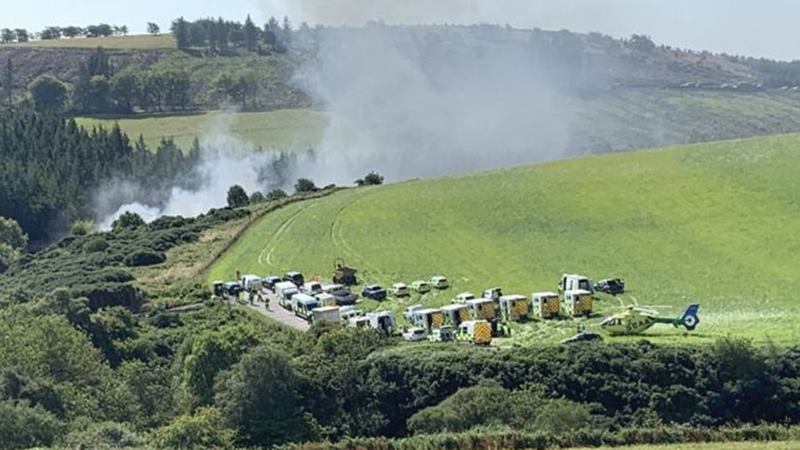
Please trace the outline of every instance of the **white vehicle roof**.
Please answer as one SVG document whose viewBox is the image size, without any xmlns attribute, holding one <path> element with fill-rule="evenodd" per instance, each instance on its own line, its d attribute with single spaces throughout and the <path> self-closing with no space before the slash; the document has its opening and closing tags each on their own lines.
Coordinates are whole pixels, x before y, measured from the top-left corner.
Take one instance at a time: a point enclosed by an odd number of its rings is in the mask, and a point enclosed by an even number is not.
<svg viewBox="0 0 800 450">
<path fill-rule="evenodd" d="M 585 290 L 580 289 L 567 291 L 566 290 L 565 295 L 591 295 L 591 292 Z"/>
<path fill-rule="evenodd" d="M 588 277 L 582 275 L 576 274 L 564 274 L 563 273 L 562 278 L 571 278 L 584 279 L 588 280 Z"/>
<path fill-rule="evenodd" d="M 470 305 L 476 304 L 480 304 L 493 303 L 493 299 L 479 298 L 475 298 L 477 299 L 468 300 L 466 303 Z"/>
<path fill-rule="evenodd" d="M 427 314 L 440 313 L 442 309 L 436 308 L 424 308 L 426 309 L 421 309 L 415 310 L 415 313 L 422 314 Z"/>
<path fill-rule="evenodd" d="M 473 293 L 469 292 L 462 292 L 457 295 L 456 298 L 474 298 L 475 296 Z"/>
<path fill-rule="evenodd" d="M 367 313 L 366 316 L 369 317 L 394 317 L 394 313 L 390 311 L 384 310 L 380 310 L 382 311 L 378 311 Z"/>
<path fill-rule="evenodd" d="M 394 288 L 407 288 L 407 285 L 404 283 L 395 283 L 391 286 Z"/>
<path fill-rule="evenodd" d="M 339 311 L 339 307 L 335 306 L 324 306 L 326 307 L 321 307 L 315 308 L 311 311 L 315 312 L 324 313 L 334 311 L 338 312 Z"/>
<path fill-rule="evenodd" d="M 314 286 L 316 285 L 321 286 L 321 283 L 316 281 L 309 281 L 304 284 L 304 286 Z"/>
<path fill-rule="evenodd" d="M 441 310 L 446 311 L 459 310 L 467 308 L 467 305 L 463 304 L 452 304 L 450 305 L 446 305 L 441 308 Z"/>
<path fill-rule="evenodd" d="M 284 281 L 275 284 L 275 288 L 281 290 L 279 289 L 292 288 L 296 288 L 296 286 L 293 282 Z"/>
<path fill-rule="evenodd" d="M 421 285 L 424 284 L 429 284 L 429 282 L 422 280 L 417 280 L 412 283 L 413 284 Z"/>
<path fill-rule="evenodd" d="M 250 274 L 246 275 L 245 274 L 242 278 L 245 280 L 261 280 L 261 278 L 256 275 Z"/>
<path fill-rule="evenodd" d="M 549 292 L 537 292 L 532 294 L 533 297 L 558 297 L 558 294 L 553 292 L 547 291 Z"/>
<path fill-rule="evenodd" d="M 318 301 L 318 299 L 312 296 L 302 293 L 298 293 L 293 296 L 293 300 L 301 302 L 316 301 L 314 302 Z"/>
<path fill-rule="evenodd" d="M 440 281 L 445 280 L 446 282 L 447 278 L 446 277 L 439 275 L 431 277 L 431 280 L 436 281 Z"/>
<path fill-rule="evenodd" d="M 330 299 L 334 298 L 334 296 L 323 292 L 324 293 L 319 293 L 315 295 L 318 299 L 322 300 L 326 299 Z"/>
<path fill-rule="evenodd" d="M 527 297 L 526 297 L 522 295 L 507 295 L 500 297 L 500 301 L 505 300 L 507 301 L 512 300 L 527 300 Z"/>
</svg>

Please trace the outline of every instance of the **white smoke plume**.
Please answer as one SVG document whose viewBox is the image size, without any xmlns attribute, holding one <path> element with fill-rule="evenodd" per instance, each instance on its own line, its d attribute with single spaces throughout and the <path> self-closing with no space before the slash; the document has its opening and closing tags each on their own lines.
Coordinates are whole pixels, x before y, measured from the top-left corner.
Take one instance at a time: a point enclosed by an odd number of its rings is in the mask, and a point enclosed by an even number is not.
<svg viewBox="0 0 800 450">
<path fill-rule="evenodd" d="M 465 28 L 403 28 L 373 25 L 356 29 L 330 29 L 323 31 L 319 55 L 300 75 L 299 82 L 330 114 L 330 123 L 315 154 L 317 160 L 298 168 L 301 174 L 323 182 L 349 183 L 374 169 L 391 181 L 420 177 L 436 176 L 544 160 L 562 156 L 568 139 L 567 122 L 562 113 L 563 98 L 543 80 L 525 44 L 529 32 L 518 32 L 523 45 L 497 45 L 469 42 L 479 31 L 464 32 Z M 498 30 L 487 27 L 488 34 Z"/>
<path fill-rule="evenodd" d="M 95 209 L 100 229 L 110 229 L 113 222 L 126 211 L 138 213 L 147 223 L 163 215 L 191 217 L 207 212 L 210 208 L 218 208 L 226 205 L 228 188 L 236 184 L 241 185 L 248 193 L 274 187 L 270 180 L 265 180 L 263 176 L 265 170 L 270 168 L 279 154 L 272 151 L 253 151 L 250 147 L 234 138 L 229 131 L 231 114 L 219 114 L 210 122 L 202 139 L 202 150 L 200 162 L 191 175 L 196 189 L 189 189 L 176 186 L 171 189 L 165 198 L 149 199 L 147 190 L 137 184 L 126 181 L 110 183 L 97 191 L 94 200 Z"/>
</svg>

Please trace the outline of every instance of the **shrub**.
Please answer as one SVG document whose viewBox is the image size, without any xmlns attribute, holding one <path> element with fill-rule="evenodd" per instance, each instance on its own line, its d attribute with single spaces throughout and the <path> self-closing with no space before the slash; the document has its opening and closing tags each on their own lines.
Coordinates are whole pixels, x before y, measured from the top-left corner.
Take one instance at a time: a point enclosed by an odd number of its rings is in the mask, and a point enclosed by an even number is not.
<svg viewBox="0 0 800 450">
<path fill-rule="evenodd" d="M 235 432 L 223 425 L 223 418 L 219 411 L 214 408 L 200 408 L 192 415 L 180 416 L 170 424 L 157 430 L 154 434 L 153 445 L 158 448 L 188 450 L 202 450 L 211 448 L 218 449 L 228 449 L 233 447 L 232 443 Z"/>
<path fill-rule="evenodd" d="M 87 253 L 91 253 L 102 252 L 108 249 L 110 245 L 105 238 L 101 237 L 97 237 L 90 240 L 85 244 L 84 248 Z"/>
<path fill-rule="evenodd" d="M 252 204 L 263 203 L 265 200 L 265 195 L 258 191 L 256 191 L 251 194 L 249 201 Z"/>
<path fill-rule="evenodd" d="M 124 260 L 124 264 L 129 267 L 138 267 L 154 265 L 164 262 L 166 259 L 166 255 L 161 252 L 156 252 L 148 250 L 140 250 L 128 255 Z"/>
<path fill-rule="evenodd" d="M 127 211 L 120 216 L 112 223 L 112 231 L 119 231 L 125 229 L 135 229 L 145 224 L 144 220 L 137 214 L 133 212 Z"/>
<path fill-rule="evenodd" d="M 273 189 L 266 195 L 265 199 L 268 201 L 275 201 L 288 197 L 287 193 L 281 189 Z"/>
<path fill-rule="evenodd" d="M 375 172 L 371 172 L 362 179 L 356 180 L 356 185 L 361 186 L 382 185 L 384 181 L 384 177 L 379 174 Z"/>
<path fill-rule="evenodd" d="M 85 236 L 95 232 L 97 229 L 96 225 L 92 221 L 85 219 L 79 219 L 74 221 L 70 227 L 69 233 L 73 236 Z"/>
<path fill-rule="evenodd" d="M 18 449 L 42 446 L 50 446 L 59 434 L 62 426 L 55 417 L 40 407 L 29 407 L 26 402 L 15 403 L 8 401 L 0 401 L 0 445 L 5 449 Z"/>
<path fill-rule="evenodd" d="M 305 193 L 314 192 L 318 190 L 315 184 L 312 180 L 305 178 L 299 178 L 294 186 L 297 193 Z"/>
</svg>

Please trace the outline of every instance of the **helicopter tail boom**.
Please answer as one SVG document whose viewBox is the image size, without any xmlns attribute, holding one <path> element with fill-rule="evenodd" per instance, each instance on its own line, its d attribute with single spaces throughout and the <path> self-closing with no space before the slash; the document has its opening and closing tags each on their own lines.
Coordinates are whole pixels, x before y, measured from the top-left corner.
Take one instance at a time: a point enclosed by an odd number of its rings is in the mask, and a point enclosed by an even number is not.
<svg viewBox="0 0 800 450">
<path fill-rule="evenodd" d="M 690 304 L 679 320 L 679 324 L 685 327 L 689 331 L 693 331 L 697 326 L 700 322 L 699 315 L 698 317 L 699 304 Z"/>
</svg>

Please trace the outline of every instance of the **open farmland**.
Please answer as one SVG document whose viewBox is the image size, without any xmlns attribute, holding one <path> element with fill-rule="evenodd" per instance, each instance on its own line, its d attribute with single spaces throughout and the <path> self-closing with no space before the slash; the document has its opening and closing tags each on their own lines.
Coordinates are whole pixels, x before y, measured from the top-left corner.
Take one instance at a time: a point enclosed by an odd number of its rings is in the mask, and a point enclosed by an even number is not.
<svg viewBox="0 0 800 450">
<path fill-rule="evenodd" d="M 396 281 L 410 282 L 440 273 L 451 278 L 451 289 L 401 301 L 391 300 L 383 306 L 399 311 L 411 303 L 445 304 L 460 291 L 478 292 L 498 284 L 509 294 L 553 289 L 561 272 L 583 273 L 591 277 L 622 276 L 631 291 L 621 299 L 665 307 L 662 314 L 677 315 L 690 300 L 701 302 L 701 326 L 690 335 L 662 325 L 646 333 L 655 340 L 703 343 L 725 334 L 789 343 L 800 337 L 797 321 L 800 310 L 793 296 L 800 286 L 796 273 L 800 260 L 795 232 L 800 226 L 800 188 L 795 171 L 800 163 L 800 135 L 786 135 L 705 144 L 661 150 L 604 155 L 462 176 L 345 191 L 326 198 L 289 206 L 262 218 L 211 269 L 207 280 L 233 278 L 235 271 L 265 275 L 296 269 L 327 280 L 336 255 L 361 270 L 362 281 L 388 285 Z M 517 326 L 514 342 L 552 341 L 574 334 L 575 321 Z M 619 302 L 607 296 L 595 308 L 609 313 Z"/>
<path fill-rule="evenodd" d="M 309 109 L 289 109 L 263 112 L 208 112 L 198 114 L 112 118 L 77 118 L 78 124 L 90 128 L 94 126 L 112 127 L 115 122 L 132 138 L 142 135 L 149 148 L 156 149 L 162 138 L 172 138 L 181 149 L 188 150 L 196 137 L 202 141 L 212 140 L 219 136 L 232 137 L 252 148 L 273 148 L 286 151 L 303 151 L 315 147 L 320 140 L 328 118 L 324 113 Z"/>
<path fill-rule="evenodd" d="M 100 47 L 108 49 L 140 49 L 144 50 L 159 49 L 167 49 L 176 48 L 175 38 L 170 33 L 165 33 L 160 35 L 146 35 L 114 36 L 87 38 L 83 37 L 79 38 L 66 38 L 50 40 L 41 40 L 31 41 L 24 43 L 12 43 L 2 44 L 3 46 L 16 47 L 43 48 L 65 48 L 88 49 Z"/>
</svg>

